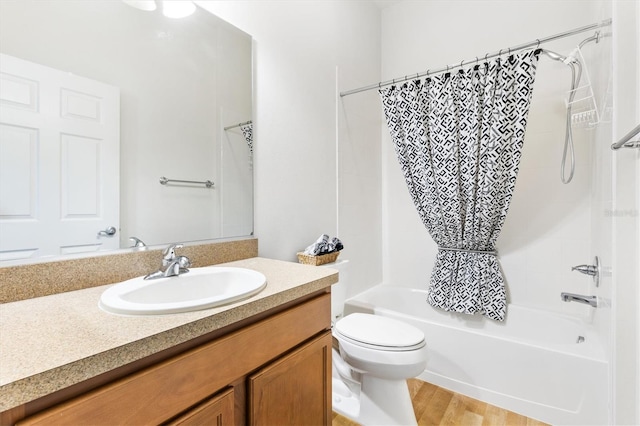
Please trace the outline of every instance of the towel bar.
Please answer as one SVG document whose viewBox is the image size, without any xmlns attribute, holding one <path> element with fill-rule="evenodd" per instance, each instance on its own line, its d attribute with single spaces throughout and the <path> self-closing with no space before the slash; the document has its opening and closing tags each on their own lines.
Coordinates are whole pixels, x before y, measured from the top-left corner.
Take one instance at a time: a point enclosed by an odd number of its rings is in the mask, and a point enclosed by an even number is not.
<svg viewBox="0 0 640 426">
<path fill-rule="evenodd" d="M 165 185 L 172 183 L 180 183 L 197 184 L 201 184 L 206 186 L 206 188 L 211 188 L 215 185 L 214 184 L 211 180 L 201 181 L 179 180 L 173 179 L 169 179 L 163 176 L 159 179 L 160 184 Z"/>
</svg>

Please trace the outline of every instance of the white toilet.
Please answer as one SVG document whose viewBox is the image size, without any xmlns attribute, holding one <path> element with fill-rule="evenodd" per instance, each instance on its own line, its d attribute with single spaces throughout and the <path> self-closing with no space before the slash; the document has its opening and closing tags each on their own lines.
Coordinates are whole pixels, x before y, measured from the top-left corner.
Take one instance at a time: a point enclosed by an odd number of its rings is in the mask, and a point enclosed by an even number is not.
<svg viewBox="0 0 640 426">
<path fill-rule="evenodd" d="M 348 261 L 342 260 L 325 266 L 340 270 L 340 281 L 332 286 L 332 303 L 333 335 L 339 343 L 339 351 L 333 350 L 332 406 L 334 411 L 363 425 L 417 425 L 406 381 L 407 378 L 414 377 L 423 372 L 426 366 L 427 352 L 425 337 L 422 331 L 412 325 L 390 318 L 371 314 L 355 313 L 342 317 L 346 295 Z"/>
</svg>

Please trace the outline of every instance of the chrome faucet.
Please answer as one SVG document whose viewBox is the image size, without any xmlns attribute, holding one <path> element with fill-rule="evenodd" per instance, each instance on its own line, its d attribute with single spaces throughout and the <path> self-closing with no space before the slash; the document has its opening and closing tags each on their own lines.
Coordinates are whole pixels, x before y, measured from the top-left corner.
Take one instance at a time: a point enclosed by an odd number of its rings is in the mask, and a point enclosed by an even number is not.
<svg viewBox="0 0 640 426">
<path fill-rule="evenodd" d="M 581 303 L 588 304 L 593 307 L 597 307 L 598 303 L 597 296 L 588 296 L 571 293 L 562 292 L 561 297 L 562 301 L 567 302 L 571 302 L 573 301 Z"/>
<path fill-rule="evenodd" d="M 137 250 L 147 250 L 147 247 L 145 243 L 140 239 L 134 236 L 133 236 L 128 239 L 134 243 L 134 244 L 132 247 Z"/>
<path fill-rule="evenodd" d="M 157 271 L 150 274 L 144 277 L 145 280 L 177 276 L 189 272 L 188 268 L 192 265 L 190 261 L 186 256 L 176 256 L 175 249 L 183 247 L 183 244 L 170 244 L 163 252 L 163 256 L 161 268 Z"/>
</svg>

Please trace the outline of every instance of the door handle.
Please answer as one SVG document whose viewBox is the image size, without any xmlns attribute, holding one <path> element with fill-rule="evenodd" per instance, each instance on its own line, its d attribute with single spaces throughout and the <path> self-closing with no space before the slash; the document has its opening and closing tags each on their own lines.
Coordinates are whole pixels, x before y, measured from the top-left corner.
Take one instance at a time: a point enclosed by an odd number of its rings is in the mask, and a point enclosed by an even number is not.
<svg viewBox="0 0 640 426">
<path fill-rule="evenodd" d="M 116 234 L 116 228 L 112 226 L 111 226 L 103 230 L 102 230 L 98 232 L 98 236 L 108 236 L 110 237 Z"/>
</svg>

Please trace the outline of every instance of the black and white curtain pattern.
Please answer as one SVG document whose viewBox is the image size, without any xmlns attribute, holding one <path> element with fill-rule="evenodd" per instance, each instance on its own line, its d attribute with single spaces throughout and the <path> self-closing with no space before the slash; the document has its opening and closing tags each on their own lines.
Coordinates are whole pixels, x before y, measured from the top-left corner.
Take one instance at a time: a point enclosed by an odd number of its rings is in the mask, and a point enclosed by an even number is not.
<svg viewBox="0 0 640 426">
<path fill-rule="evenodd" d="M 412 199 L 423 222 L 439 249 L 430 280 L 428 302 L 433 306 L 449 311 L 471 314 L 480 313 L 492 319 L 502 321 L 506 314 L 506 298 L 504 282 L 495 250 L 495 244 L 507 214 L 517 177 L 538 57 L 535 51 L 525 51 L 505 58 L 501 58 L 466 69 L 380 90 L 385 115 L 398 158 Z"/>
<path fill-rule="evenodd" d="M 241 124 L 240 129 L 242 132 L 246 142 L 250 150 L 250 153 L 253 153 L 253 127 L 252 123 L 247 123 L 249 124 L 242 125 Z"/>
</svg>

